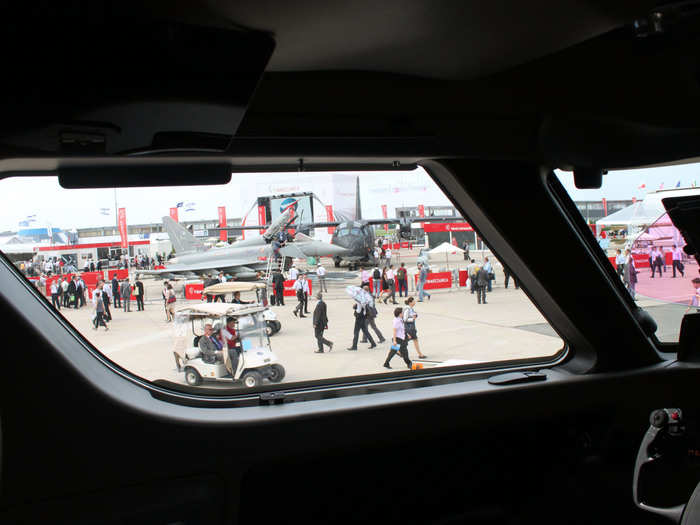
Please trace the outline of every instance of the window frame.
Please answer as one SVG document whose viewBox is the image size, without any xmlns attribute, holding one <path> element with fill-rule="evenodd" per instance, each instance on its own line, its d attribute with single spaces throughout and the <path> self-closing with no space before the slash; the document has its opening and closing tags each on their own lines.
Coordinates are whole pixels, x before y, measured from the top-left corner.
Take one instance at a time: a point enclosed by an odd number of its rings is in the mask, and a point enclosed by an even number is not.
<svg viewBox="0 0 700 525">
<path fill-rule="evenodd" d="M 434 161 L 420 163 L 461 214 L 474 228 L 480 238 L 489 237 L 489 245 L 498 259 L 507 263 L 523 285 L 523 290 L 536 307 L 564 341 L 564 349 L 551 358 L 536 358 L 527 360 L 491 362 L 480 365 L 445 367 L 437 371 L 425 370 L 409 375 L 400 373 L 339 378 L 300 383 L 283 390 L 289 399 L 306 399 L 336 397 L 372 392 L 405 390 L 423 386 L 432 387 L 484 378 L 498 372 L 550 368 L 567 363 L 574 356 L 565 338 L 557 328 L 563 321 L 575 326 L 565 315 L 512 251 L 499 233 L 490 223 L 487 217 L 478 213 L 478 207 L 470 214 L 465 213 L 463 203 L 471 201 L 463 188 L 459 185 L 458 176 L 442 163 Z M 117 376 L 147 390 L 156 399 L 180 405 L 207 406 L 258 404 L 265 394 L 283 391 L 279 386 L 257 389 L 249 393 L 224 391 L 219 395 L 209 392 L 188 392 L 183 389 L 176 391 L 140 378 L 116 365 L 94 348 L 58 314 L 52 311 L 44 297 L 39 303 L 44 311 L 40 313 L 33 304 L 34 316 L 30 318 L 30 322 L 44 318 L 48 314 L 54 321 L 52 335 L 59 341 L 75 348 L 79 346 L 84 355 L 78 361 L 84 364 L 86 354 L 94 358 Z M 288 166 L 276 170 L 264 165 L 256 165 L 251 171 L 290 171 Z M 378 168 L 365 165 L 360 169 L 352 165 L 335 168 L 355 171 L 374 170 Z M 7 267 L 3 258 L 2 272 L 10 271 L 23 280 L 16 267 Z M 25 290 L 40 296 L 28 283 L 23 282 Z M 69 352 L 63 347 L 64 358 L 75 357 L 74 352 Z M 557 325 L 551 321 L 550 315 L 555 315 L 558 320 Z M 62 335 L 54 331 L 59 327 L 64 331 Z M 540 306 L 544 298 L 546 309 Z M 82 372 L 81 367 L 73 365 L 75 369 Z M 40 173 L 44 176 L 50 173 Z"/>
</svg>

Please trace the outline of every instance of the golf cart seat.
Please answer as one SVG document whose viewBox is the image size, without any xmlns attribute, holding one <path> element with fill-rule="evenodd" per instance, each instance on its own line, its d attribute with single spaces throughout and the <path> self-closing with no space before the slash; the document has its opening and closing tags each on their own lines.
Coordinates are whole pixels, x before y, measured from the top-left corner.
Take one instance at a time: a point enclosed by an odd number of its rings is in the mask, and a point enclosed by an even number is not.
<svg viewBox="0 0 700 525">
<path fill-rule="evenodd" d="M 188 360 L 189 359 L 193 359 L 201 356 L 201 351 L 199 348 L 195 346 L 194 348 L 190 348 L 185 350 L 185 354 Z"/>
</svg>

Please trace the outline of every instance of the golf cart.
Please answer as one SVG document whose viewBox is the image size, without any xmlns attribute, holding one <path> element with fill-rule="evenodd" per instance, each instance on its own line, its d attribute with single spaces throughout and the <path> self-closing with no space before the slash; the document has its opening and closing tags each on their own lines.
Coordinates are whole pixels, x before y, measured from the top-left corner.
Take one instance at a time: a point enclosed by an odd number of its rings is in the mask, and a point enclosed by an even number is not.
<svg viewBox="0 0 700 525">
<path fill-rule="evenodd" d="M 175 331 L 174 356 L 178 372 L 184 372 L 187 384 L 194 386 L 200 385 L 204 380 L 225 381 L 241 381 L 245 387 L 252 388 L 260 386 L 265 378 L 274 383 L 281 382 L 285 375 L 285 369 L 271 350 L 268 336 L 265 329 L 264 307 L 257 305 L 246 305 L 226 303 L 201 303 L 184 305 L 176 310 L 174 327 Z M 226 326 L 227 321 L 232 319 L 236 322 L 234 326 L 236 347 L 234 351 L 238 353 L 238 366 L 233 371 L 230 355 L 224 343 L 221 358 L 212 363 L 205 361 L 198 346 L 199 339 L 203 336 L 205 324 L 211 324 L 216 335 Z"/>
<path fill-rule="evenodd" d="M 234 281 L 232 282 L 219 283 L 204 288 L 202 295 L 204 301 L 207 295 L 221 295 L 232 294 L 236 292 L 255 292 L 256 297 L 255 304 L 264 307 L 264 316 L 266 327 L 267 335 L 272 336 L 281 330 L 281 323 L 278 319 L 276 313 L 271 310 L 268 306 L 267 299 L 267 285 L 263 282 L 244 282 Z"/>
</svg>

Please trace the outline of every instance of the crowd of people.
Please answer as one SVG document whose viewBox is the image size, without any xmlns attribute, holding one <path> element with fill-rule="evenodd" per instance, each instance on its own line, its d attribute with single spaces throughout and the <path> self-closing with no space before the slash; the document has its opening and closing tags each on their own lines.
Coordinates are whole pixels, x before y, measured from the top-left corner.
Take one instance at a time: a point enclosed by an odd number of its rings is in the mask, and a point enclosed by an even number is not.
<svg viewBox="0 0 700 525">
<path fill-rule="evenodd" d="M 116 276 L 110 281 L 98 280 L 97 285 L 92 295 L 93 314 L 92 319 L 93 329 L 96 330 L 101 326 L 109 330 L 108 324 L 112 319 L 112 312 L 111 308 L 118 309 L 123 309 L 124 313 L 131 312 L 131 297 L 134 296 L 136 301 L 137 311 L 144 311 L 144 286 L 141 280 L 137 278 L 133 284 L 127 279 L 117 279 Z"/>
</svg>

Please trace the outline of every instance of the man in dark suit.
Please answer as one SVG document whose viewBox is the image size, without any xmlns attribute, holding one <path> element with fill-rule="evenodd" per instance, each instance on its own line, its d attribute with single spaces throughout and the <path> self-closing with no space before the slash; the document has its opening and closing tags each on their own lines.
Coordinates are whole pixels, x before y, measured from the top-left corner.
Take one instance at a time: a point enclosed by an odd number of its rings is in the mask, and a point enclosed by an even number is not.
<svg viewBox="0 0 700 525">
<path fill-rule="evenodd" d="M 121 307 L 120 289 L 119 282 L 115 275 L 113 278 L 111 283 L 112 289 L 113 303 L 116 309 Z"/>
<path fill-rule="evenodd" d="M 136 297 L 137 305 L 137 311 L 144 311 L 144 286 L 141 280 L 137 277 L 135 284 L 135 290 L 134 292 Z"/>
<path fill-rule="evenodd" d="M 323 336 L 324 332 L 327 328 L 328 319 L 327 316 L 327 308 L 325 303 L 322 299 L 322 293 L 318 292 L 316 296 L 318 300 L 318 302 L 313 313 L 313 319 L 312 319 L 315 337 L 318 345 L 318 350 L 314 353 L 324 353 L 323 345 L 326 344 L 331 352 L 333 346 L 333 342 L 326 340 Z"/>
<path fill-rule="evenodd" d="M 275 270 L 273 276 L 273 282 L 275 293 L 275 300 L 277 305 L 284 306 L 284 277 L 279 270 Z"/>
</svg>

